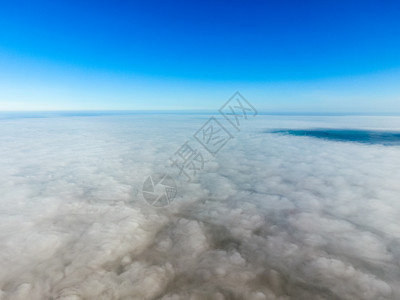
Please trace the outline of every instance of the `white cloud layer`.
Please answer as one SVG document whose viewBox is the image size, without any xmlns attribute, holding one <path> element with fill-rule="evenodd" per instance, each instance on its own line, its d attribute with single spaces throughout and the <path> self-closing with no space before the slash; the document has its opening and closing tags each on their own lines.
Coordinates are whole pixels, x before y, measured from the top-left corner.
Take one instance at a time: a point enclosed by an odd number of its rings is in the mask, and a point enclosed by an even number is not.
<svg viewBox="0 0 400 300">
<path fill-rule="evenodd" d="M 282 300 L 323 299 L 400 299 L 400 148 L 328 141 L 313 138 L 265 133 L 268 128 L 363 128 L 399 130 L 400 118 L 386 117 L 281 117 L 261 116 L 243 125 L 243 130 L 210 161 L 194 183 L 178 185 L 178 196 L 168 209 L 155 209 L 148 206 L 138 191 L 147 175 L 164 170 L 168 158 L 207 120 L 207 116 L 169 115 L 131 115 L 121 116 L 62 117 L 29 119 L 0 119 L 0 300 L 51 299 L 75 300 L 82 299 L 156 299 L 170 300 L 205 299 L 278 299 Z"/>
</svg>

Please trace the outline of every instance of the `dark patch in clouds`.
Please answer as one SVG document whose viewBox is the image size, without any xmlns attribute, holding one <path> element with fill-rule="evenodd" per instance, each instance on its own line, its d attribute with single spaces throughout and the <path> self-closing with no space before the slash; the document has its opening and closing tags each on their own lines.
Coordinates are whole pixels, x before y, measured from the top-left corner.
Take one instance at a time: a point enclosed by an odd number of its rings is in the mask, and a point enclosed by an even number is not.
<svg viewBox="0 0 400 300">
<path fill-rule="evenodd" d="M 400 132 L 376 131 L 369 130 L 347 129 L 288 129 L 284 130 L 278 129 L 280 130 L 272 130 L 267 132 L 276 133 L 287 134 L 297 136 L 304 136 L 328 140 L 343 142 L 352 142 L 368 144 L 378 144 L 388 146 L 395 146 L 400 145 Z"/>
</svg>

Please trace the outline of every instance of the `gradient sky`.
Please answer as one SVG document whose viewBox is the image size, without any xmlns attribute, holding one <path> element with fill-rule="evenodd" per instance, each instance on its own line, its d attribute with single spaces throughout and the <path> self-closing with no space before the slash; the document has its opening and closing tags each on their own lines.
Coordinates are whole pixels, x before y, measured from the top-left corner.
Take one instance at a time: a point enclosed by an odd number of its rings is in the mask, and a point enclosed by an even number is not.
<svg viewBox="0 0 400 300">
<path fill-rule="evenodd" d="M 360 112 L 400 112 L 400 2 L 395 1 L 151 1 L 23 1 L 0 1 L 0 110 L 151 109 L 216 109 L 238 89 L 259 109 L 273 111 Z"/>
</svg>

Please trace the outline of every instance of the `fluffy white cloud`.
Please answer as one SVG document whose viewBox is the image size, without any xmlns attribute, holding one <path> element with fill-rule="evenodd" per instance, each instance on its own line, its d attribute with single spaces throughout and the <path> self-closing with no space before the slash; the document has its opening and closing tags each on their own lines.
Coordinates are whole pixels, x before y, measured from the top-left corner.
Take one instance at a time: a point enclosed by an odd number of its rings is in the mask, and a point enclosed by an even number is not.
<svg viewBox="0 0 400 300">
<path fill-rule="evenodd" d="M 400 129 L 400 118 L 338 117 L 281 117 L 261 116 L 243 125 L 243 130 L 213 158 L 207 155 L 209 161 L 194 183 L 187 184 L 177 178 L 178 196 L 170 207 L 163 209 L 150 208 L 139 192 L 146 175 L 167 170 L 167 159 L 207 120 L 206 116 L 170 115 L 121 115 L 117 116 L 65 117 L 0 120 L 0 299 L 183 299 L 400 299 L 400 184 L 400 148 L 328 141 L 311 138 L 268 133 L 271 128 L 351 128 Z"/>
</svg>

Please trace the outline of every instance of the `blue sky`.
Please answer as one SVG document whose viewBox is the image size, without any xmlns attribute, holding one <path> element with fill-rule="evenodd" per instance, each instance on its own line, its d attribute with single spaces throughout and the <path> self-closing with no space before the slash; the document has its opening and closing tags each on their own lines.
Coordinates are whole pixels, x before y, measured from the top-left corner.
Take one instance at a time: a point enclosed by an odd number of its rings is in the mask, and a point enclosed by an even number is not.
<svg viewBox="0 0 400 300">
<path fill-rule="evenodd" d="M 259 109 L 273 111 L 385 112 L 400 112 L 400 3 L 396 1 L 87 1 L 70 1 L 62 3 L 57 1 L 17 1 L 0 1 L 0 110 L 165 109 L 215 109 L 238 89 Z"/>
</svg>

